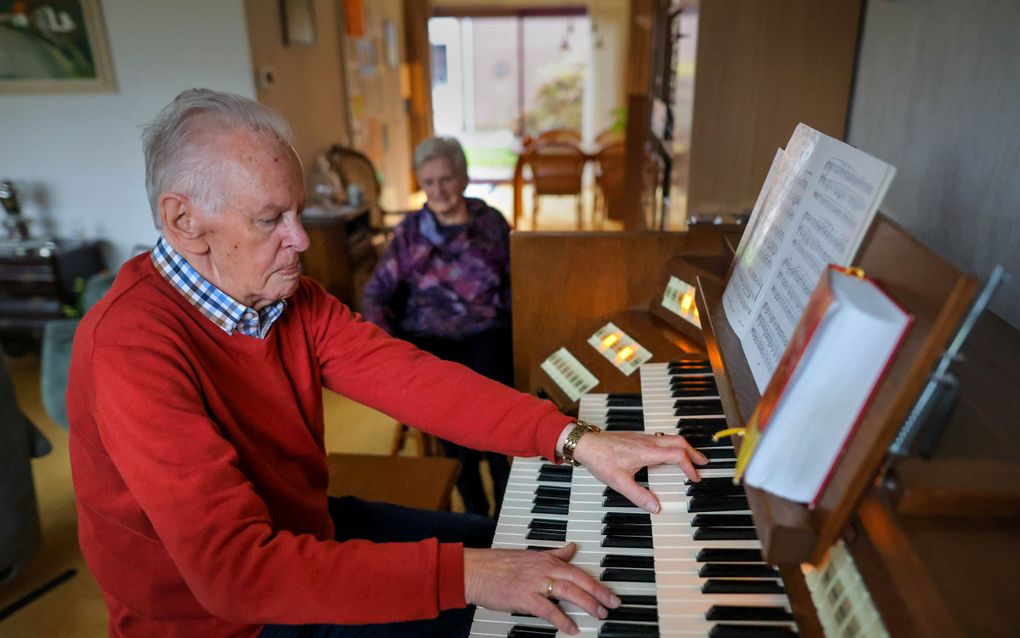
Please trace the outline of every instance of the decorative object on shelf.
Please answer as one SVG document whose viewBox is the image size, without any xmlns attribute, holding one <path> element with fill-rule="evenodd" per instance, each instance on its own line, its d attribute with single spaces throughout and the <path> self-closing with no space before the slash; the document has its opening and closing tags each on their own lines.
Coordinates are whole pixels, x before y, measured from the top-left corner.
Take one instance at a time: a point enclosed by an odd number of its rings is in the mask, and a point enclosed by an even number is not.
<svg viewBox="0 0 1020 638">
<path fill-rule="evenodd" d="M 0 184 L 0 201 L 6 213 L 3 224 L 7 232 L 7 239 L 12 242 L 19 242 L 29 239 L 29 235 L 26 221 L 21 215 L 20 205 L 14 184 L 9 180 L 2 180 Z"/>
<path fill-rule="evenodd" d="M 26 2 L 3 3 L 7 10 L 0 9 L 0 23 L 6 28 L 0 29 L 0 48 L 5 54 L 0 60 L 0 93 L 25 93 L 111 91 L 116 90 L 101 8 L 100 0 L 66 0 L 58 5 L 44 4 L 31 10 Z"/>
<path fill-rule="evenodd" d="M 310 47 L 316 45 L 316 35 L 314 11 L 312 0 L 280 0 L 280 10 L 284 45 L 289 46 L 301 46 Z"/>
</svg>

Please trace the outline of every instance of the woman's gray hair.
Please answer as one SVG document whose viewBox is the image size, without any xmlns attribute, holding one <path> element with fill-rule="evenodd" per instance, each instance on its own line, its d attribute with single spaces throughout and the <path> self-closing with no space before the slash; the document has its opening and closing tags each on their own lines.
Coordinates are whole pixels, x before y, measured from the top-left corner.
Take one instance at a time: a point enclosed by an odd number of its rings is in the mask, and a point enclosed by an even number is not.
<svg viewBox="0 0 1020 638">
<path fill-rule="evenodd" d="M 252 131 L 269 133 L 288 143 L 292 144 L 292 133 L 289 125 L 277 112 L 253 100 L 234 94 L 206 89 L 190 89 L 181 93 L 144 127 L 142 138 L 146 170 L 146 190 L 156 229 L 162 226 L 158 198 L 161 193 L 171 191 L 180 192 L 201 201 L 204 205 L 217 209 L 223 205 L 223 193 L 218 192 L 216 186 L 216 158 L 210 156 L 207 143 L 220 134 L 246 128 Z"/>
<path fill-rule="evenodd" d="M 418 173 L 425 164 L 434 159 L 443 158 L 447 159 L 456 173 L 467 180 L 467 160 L 461 144 L 454 137 L 433 137 L 422 142 L 416 147 L 413 158 L 414 171 Z"/>
</svg>

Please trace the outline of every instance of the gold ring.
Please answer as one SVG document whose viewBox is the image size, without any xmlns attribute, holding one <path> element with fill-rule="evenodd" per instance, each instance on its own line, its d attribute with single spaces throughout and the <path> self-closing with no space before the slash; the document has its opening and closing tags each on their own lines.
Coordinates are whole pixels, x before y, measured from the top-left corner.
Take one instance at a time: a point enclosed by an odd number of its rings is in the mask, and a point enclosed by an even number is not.
<svg viewBox="0 0 1020 638">
<path fill-rule="evenodd" d="M 550 579 L 547 586 L 546 591 L 546 598 L 552 598 L 553 594 L 553 588 L 555 584 L 555 579 Z"/>
<path fill-rule="evenodd" d="M 661 432 L 656 432 L 655 431 L 654 436 L 658 437 L 662 437 L 665 436 L 665 433 Z"/>
</svg>

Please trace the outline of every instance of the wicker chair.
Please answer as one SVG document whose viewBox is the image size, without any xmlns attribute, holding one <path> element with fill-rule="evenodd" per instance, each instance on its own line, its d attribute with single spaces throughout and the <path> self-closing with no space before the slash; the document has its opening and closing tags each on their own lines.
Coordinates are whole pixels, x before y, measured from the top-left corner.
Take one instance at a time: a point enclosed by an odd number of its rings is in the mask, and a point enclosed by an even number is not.
<svg viewBox="0 0 1020 638">
<path fill-rule="evenodd" d="M 394 212 L 384 210 L 380 203 L 381 187 L 377 171 L 369 158 L 357 150 L 339 145 L 335 145 L 329 149 L 326 156 L 328 163 L 340 178 L 345 188 L 350 189 L 350 185 L 357 185 L 360 189 L 365 204 L 369 209 L 369 222 L 373 231 L 386 235 L 405 217 L 406 211 Z M 345 198 L 347 193 L 339 193 L 338 197 Z"/>
<path fill-rule="evenodd" d="M 584 222 L 582 187 L 582 174 L 589 157 L 574 143 L 568 142 L 550 141 L 542 143 L 537 142 L 527 149 L 519 159 L 518 174 L 523 175 L 524 166 L 530 166 L 534 188 L 532 219 L 532 227 L 537 229 L 541 197 L 552 195 L 557 196 L 570 195 L 576 197 L 577 229 L 583 228 Z M 520 203 L 522 179 L 515 179 L 515 221 L 521 207 Z"/>
</svg>

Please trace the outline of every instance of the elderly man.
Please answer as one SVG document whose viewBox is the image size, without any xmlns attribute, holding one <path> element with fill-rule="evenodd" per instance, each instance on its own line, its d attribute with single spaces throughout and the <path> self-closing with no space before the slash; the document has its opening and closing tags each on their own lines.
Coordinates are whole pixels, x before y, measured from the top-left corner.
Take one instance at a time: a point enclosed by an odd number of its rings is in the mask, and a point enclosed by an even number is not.
<svg viewBox="0 0 1020 638">
<path fill-rule="evenodd" d="M 300 272 L 299 255 L 309 244 L 300 219 L 304 198 L 303 177 L 285 122 L 267 108 L 239 96 L 193 89 L 176 97 L 145 130 L 147 190 L 160 238 L 152 251 L 127 261 L 107 296 L 87 314 L 76 335 L 68 394 L 73 475 L 78 500 L 80 545 L 110 607 L 110 634 L 118 636 L 455 636 L 467 634 L 473 605 L 535 613 L 571 635 L 577 627 L 547 596 L 569 601 L 600 618 L 620 602 L 610 590 L 570 563 L 574 546 L 538 553 L 474 548 L 493 532 L 487 519 L 327 498 L 321 390 L 324 386 L 459 444 L 511 454 L 573 459 L 650 512 L 659 509 L 656 497 L 633 481 L 634 471 L 649 464 L 678 463 L 691 477 L 705 460 L 681 438 L 591 431 L 544 403 L 425 353 L 364 321 Z"/>
</svg>

